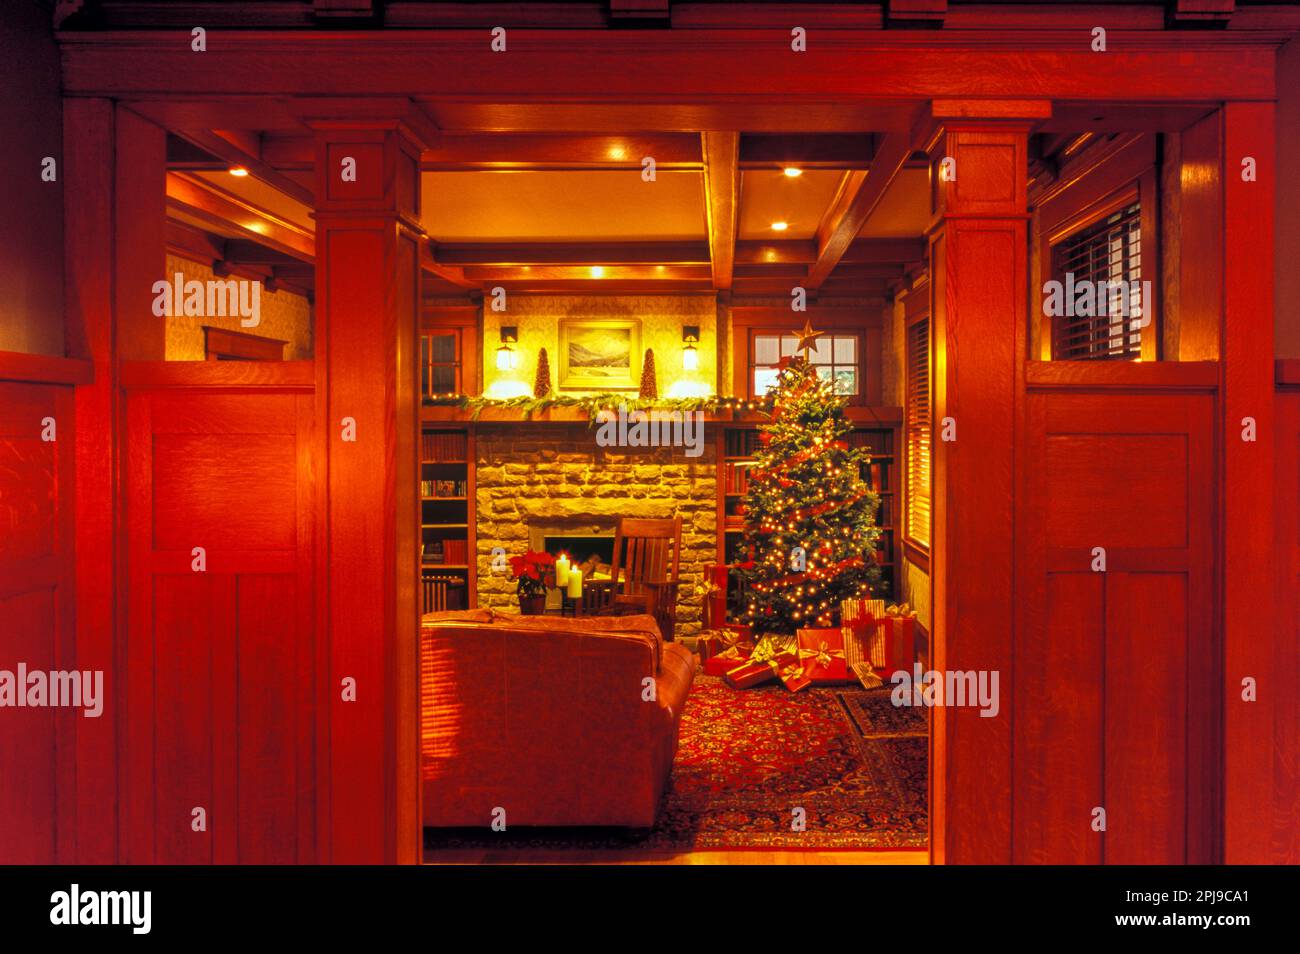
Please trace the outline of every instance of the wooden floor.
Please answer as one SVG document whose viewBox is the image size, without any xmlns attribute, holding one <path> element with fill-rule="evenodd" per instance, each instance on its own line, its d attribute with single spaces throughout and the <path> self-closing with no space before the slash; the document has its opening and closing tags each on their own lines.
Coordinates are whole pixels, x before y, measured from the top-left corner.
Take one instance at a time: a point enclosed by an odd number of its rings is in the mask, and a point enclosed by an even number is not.
<svg viewBox="0 0 1300 954">
<path fill-rule="evenodd" d="M 488 864 L 581 865 L 585 864 L 652 865 L 923 865 L 928 863 L 928 850 L 866 851 L 738 850 L 706 850 L 682 852 L 610 850 L 606 851 L 456 850 L 455 851 L 425 851 L 424 863 L 445 865 Z"/>
</svg>

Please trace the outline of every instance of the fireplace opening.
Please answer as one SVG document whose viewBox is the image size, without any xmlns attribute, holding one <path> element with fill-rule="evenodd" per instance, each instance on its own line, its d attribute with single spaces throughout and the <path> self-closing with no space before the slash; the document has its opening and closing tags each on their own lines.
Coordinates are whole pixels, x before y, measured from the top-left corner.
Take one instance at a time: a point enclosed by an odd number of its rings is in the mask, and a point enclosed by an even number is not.
<svg viewBox="0 0 1300 954">
<path fill-rule="evenodd" d="M 545 552 L 557 557 L 562 553 L 567 554 L 575 564 L 589 562 L 594 558 L 603 566 L 611 566 L 613 558 L 614 537 L 610 535 L 601 536 L 585 535 L 546 535 L 544 539 Z"/>
</svg>

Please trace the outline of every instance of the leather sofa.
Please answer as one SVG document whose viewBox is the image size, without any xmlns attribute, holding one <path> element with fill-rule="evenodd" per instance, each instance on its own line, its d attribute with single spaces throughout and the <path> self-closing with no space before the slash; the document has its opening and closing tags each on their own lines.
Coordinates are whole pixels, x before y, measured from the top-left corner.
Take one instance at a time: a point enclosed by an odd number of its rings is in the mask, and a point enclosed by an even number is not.
<svg viewBox="0 0 1300 954">
<path fill-rule="evenodd" d="M 671 770 L 681 717 L 694 674 L 694 657 L 680 644 L 664 641 L 652 616 L 566 619 L 474 610 L 426 615 L 421 634 L 423 824 L 433 827 L 487 827 L 496 809 L 504 808 L 506 826 L 653 826 Z M 648 680 L 654 682 L 653 698 L 646 702 Z"/>
</svg>

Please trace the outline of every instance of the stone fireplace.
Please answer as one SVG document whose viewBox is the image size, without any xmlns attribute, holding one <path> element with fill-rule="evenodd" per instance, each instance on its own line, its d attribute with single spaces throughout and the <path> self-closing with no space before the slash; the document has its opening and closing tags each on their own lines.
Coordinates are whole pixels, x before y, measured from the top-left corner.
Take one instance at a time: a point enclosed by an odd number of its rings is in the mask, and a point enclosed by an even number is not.
<svg viewBox="0 0 1300 954">
<path fill-rule="evenodd" d="M 682 447 L 599 447 L 595 430 L 583 423 L 479 424 L 476 443 L 478 598 L 480 606 L 518 611 L 515 588 L 507 573 L 493 572 L 493 548 L 502 546 L 508 556 L 539 548 L 547 538 L 583 539 L 599 549 L 601 540 L 611 541 L 619 517 L 669 518 L 681 515 L 683 529 L 676 637 L 693 636 L 701 629 L 705 565 L 716 562 L 716 492 L 714 443 L 706 439 L 702 456 L 686 457 Z"/>
</svg>

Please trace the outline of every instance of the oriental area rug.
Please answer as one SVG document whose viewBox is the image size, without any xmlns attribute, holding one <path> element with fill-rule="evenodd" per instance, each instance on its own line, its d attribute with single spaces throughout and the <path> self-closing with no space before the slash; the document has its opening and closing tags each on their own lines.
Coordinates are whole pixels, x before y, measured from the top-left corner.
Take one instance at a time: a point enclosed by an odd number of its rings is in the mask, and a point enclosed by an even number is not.
<svg viewBox="0 0 1300 954">
<path fill-rule="evenodd" d="M 475 848 L 606 849 L 623 847 L 650 850 L 725 849 L 890 849 L 926 847 L 928 822 L 926 801 L 928 744 L 924 711 L 893 707 L 888 689 L 810 688 L 793 694 L 778 683 L 746 690 L 731 690 L 721 679 L 698 674 L 691 689 L 683 719 L 673 773 L 657 825 L 649 831 L 590 829 L 514 829 L 499 833 L 482 830 L 428 829 L 425 836 L 426 850 Z M 804 831 L 791 830 L 796 807 L 804 809 Z"/>
</svg>

